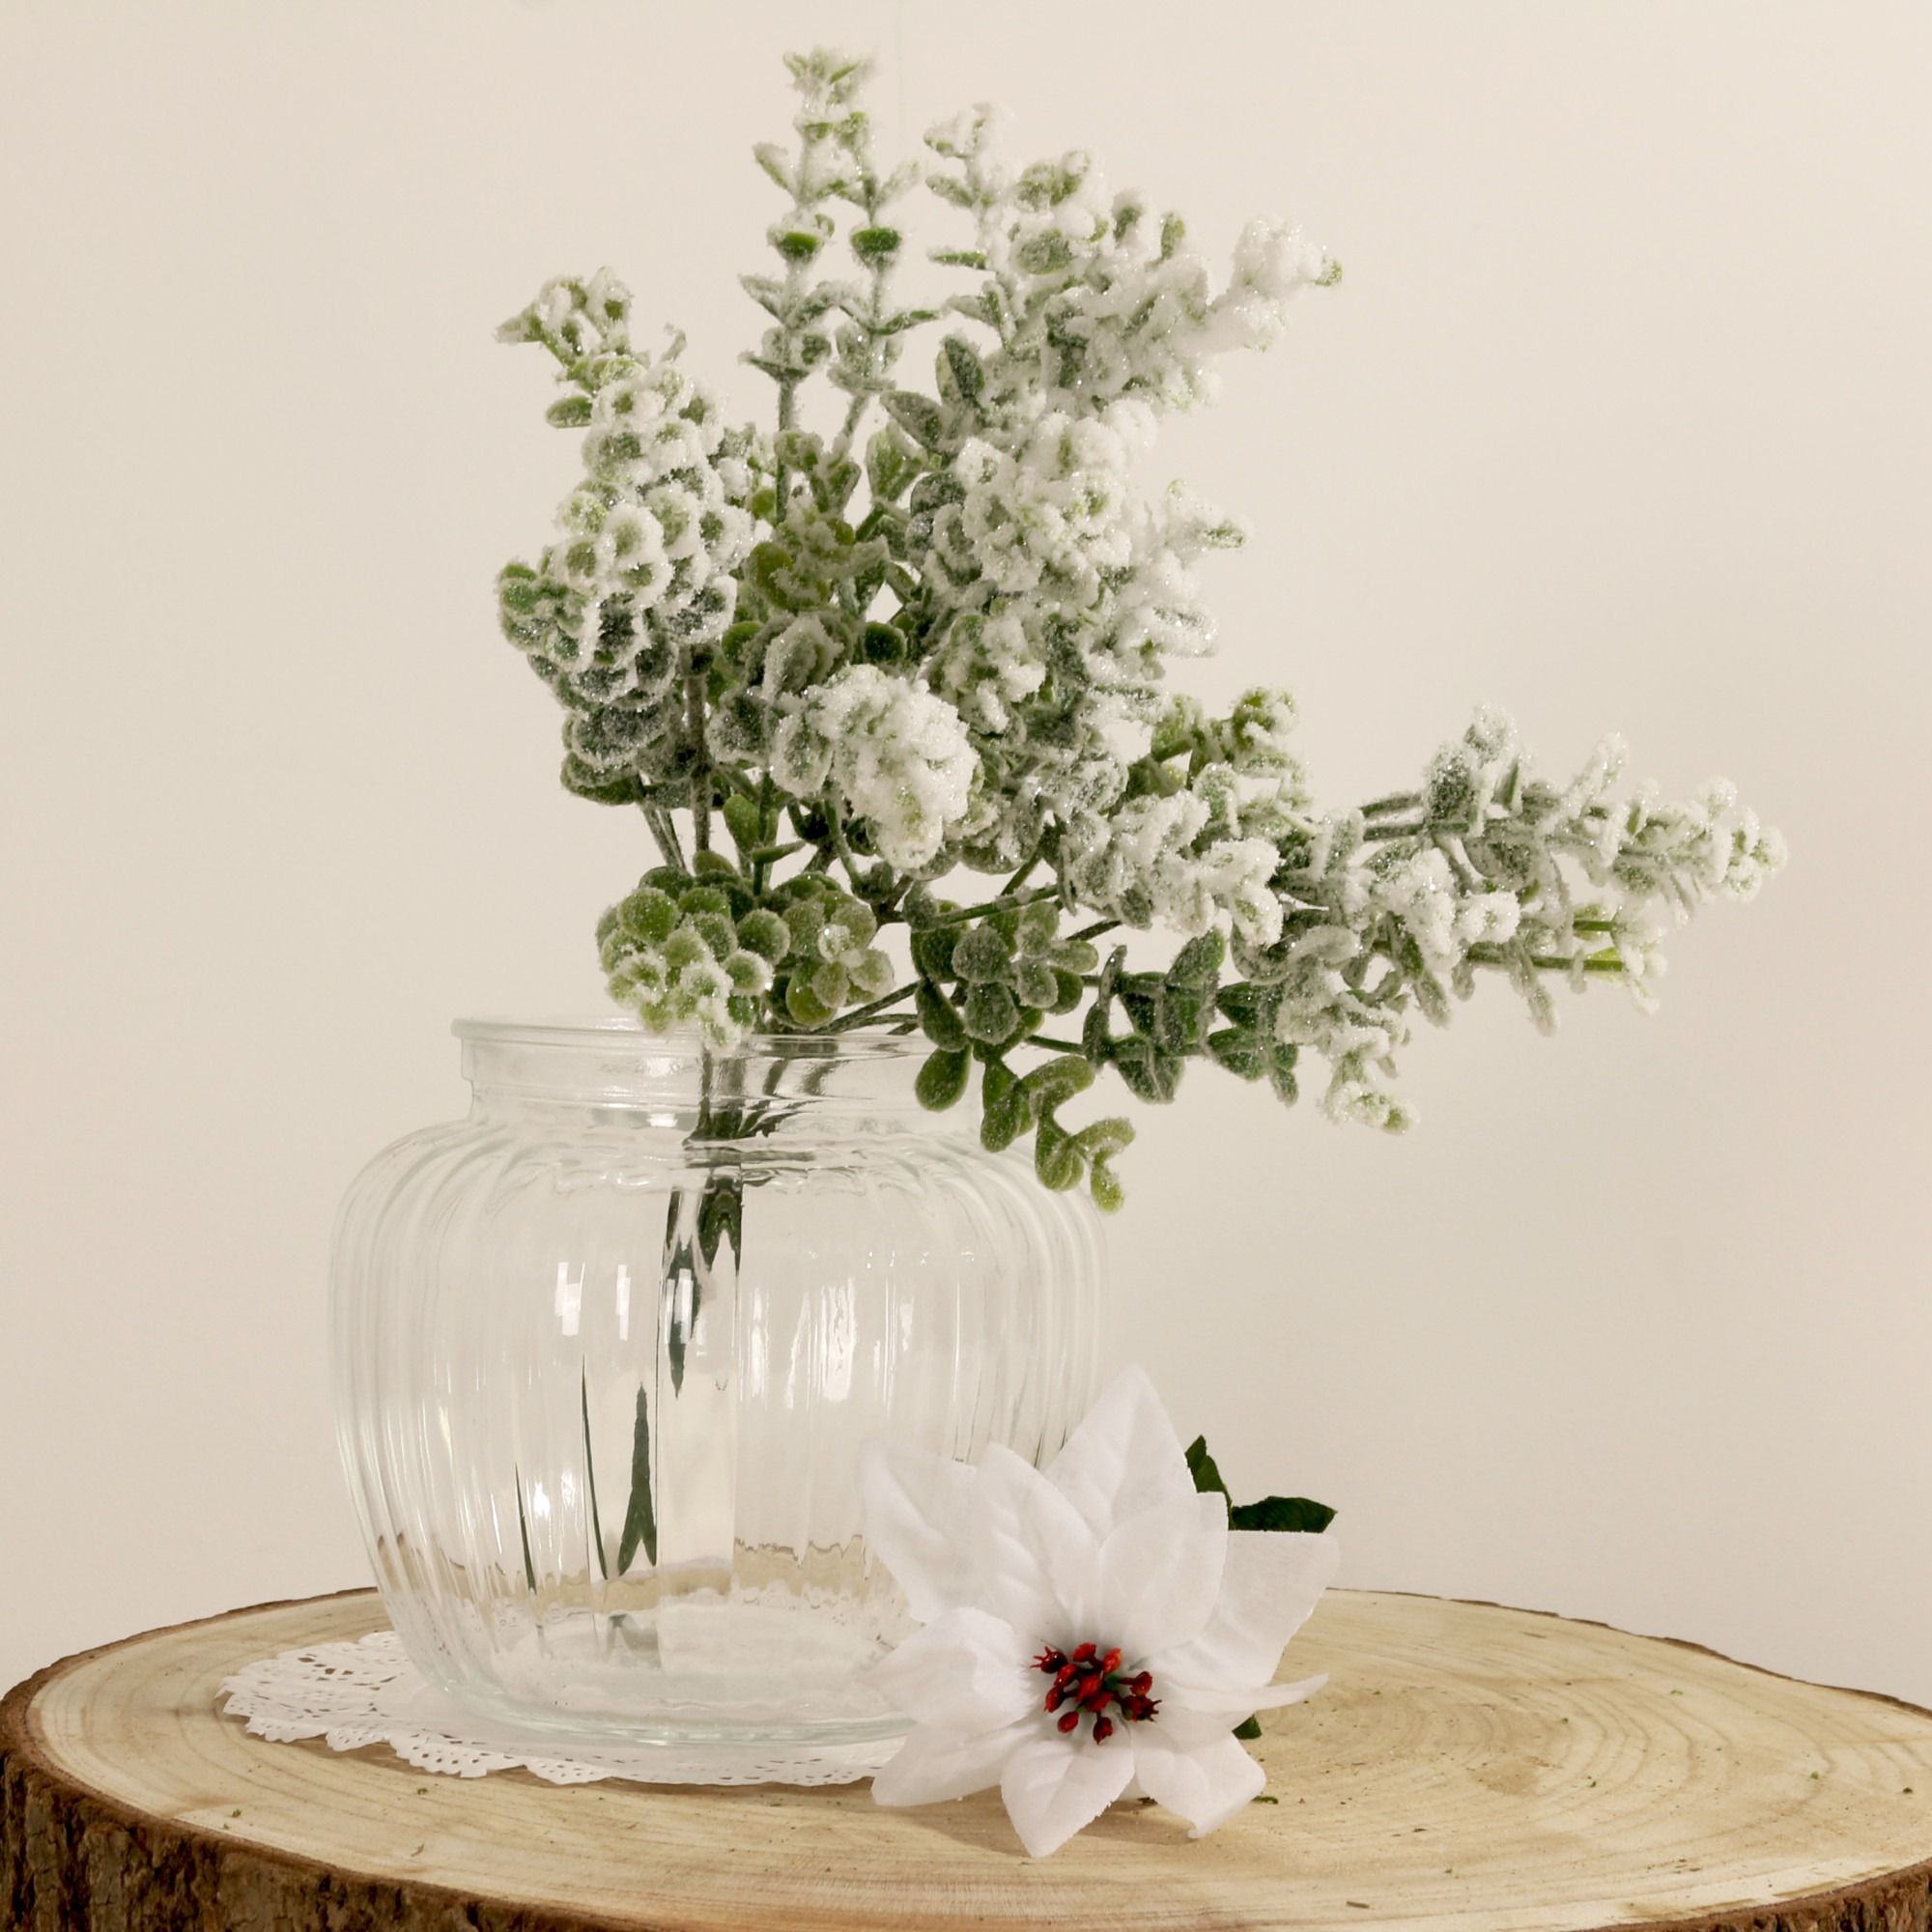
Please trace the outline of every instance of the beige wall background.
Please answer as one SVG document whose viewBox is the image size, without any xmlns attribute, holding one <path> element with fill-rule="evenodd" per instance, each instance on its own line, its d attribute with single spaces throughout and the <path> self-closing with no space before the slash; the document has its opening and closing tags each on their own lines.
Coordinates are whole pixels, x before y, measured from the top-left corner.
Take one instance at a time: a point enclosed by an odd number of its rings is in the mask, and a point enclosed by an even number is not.
<svg viewBox="0 0 1932 1932">
<path fill-rule="evenodd" d="M 13 4 L 0 11 L 0 544 L 4 544 L 4 1146 L 0 1148 L 0 1680 L 133 1629 L 364 1578 L 330 1435 L 322 1332 L 327 1223 L 350 1174 L 385 1139 L 461 1107 L 452 1015 L 598 1008 L 589 924 L 644 862 L 641 828 L 560 793 L 550 700 L 493 630 L 494 570 L 538 543 L 572 469 L 536 360 L 490 338 L 546 273 L 612 263 L 745 412 L 767 407 L 760 378 L 733 364 L 756 319 L 736 288 L 777 203 L 746 151 L 787 118 L 779 50 L 810 36 L 876 49 L 882 129 L 904 142 L 964 101 L 1004 99 L 1023 152 L 1089 146 L 1223 250 L 1247 212 L 1291 213 L 1346 259 L 1347 279 L 1162 455 L 1260 531 L 1216 579 L 1226 644 L 1196 689 L 1292 682 L 1318 782 L 1338 803 L 1404 782 L 1483 698 L 1508 703 L 1548 761 L 1572 765 L 1612 725 L 1666 787 L 1727 771 L 1789 836 L 1793 867 L 1754 908 L 1718 908 L 1680 940 L 1660 1017 L 1593 997 L 1544 1042 L 1497 986 L 1411 1056 L 1424 1125 L 1404 1143 L 1345 1132 L 1201 1070 L 1129 1155 L 1107 1351 L 1153 1366 L 1180 1421 L 1208 1427 L 1238 1488 L 1298 1488 L 1341 1505 L 1349 1582 L 1504 1599 L 1694 1639 L 1781 1669 L 1932 1700 L 1927 1131 L 1926 611 L 1932 607 L 1930 13 L 1920 4 L 1025 4 L 220 5 Z"/>
</svg>

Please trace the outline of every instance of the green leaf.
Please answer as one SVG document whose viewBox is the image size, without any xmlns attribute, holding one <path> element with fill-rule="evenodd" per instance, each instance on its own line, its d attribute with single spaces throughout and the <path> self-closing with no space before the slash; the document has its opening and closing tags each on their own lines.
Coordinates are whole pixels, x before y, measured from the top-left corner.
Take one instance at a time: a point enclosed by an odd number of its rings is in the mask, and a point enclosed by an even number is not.
<svg viewBox="0 0 1932 1932">
<path fill-rule="evenodd" d="M 1186 1463 L 1197 1492 L 1228 1495 L 1227 1487 L 1206 1443 L 1205 1435 L 1198 1435 L 1184 1452 Z"/>
<path fill-rule="evenodd" d="M 1094 1077 L 1094 1070 L 1089 1062 L 1077 1055 L 1063 1053 L 1048 1061 L 1026 1076 L 1022 1084 L 1028 1089 L 1035 1105 L 1041 1114 L 1048 1114 L 1091 1086 Z"/>
<path fill-rule="evenodd" d="M 1226 952 L 1225 940 L 1217 928 L 1190 940 L 1180 949 L 1168 968 L 1165 978 L 1170 986 L 1203 990 L 1212 987 L 1217 980 Z"/>
<path fill-rule="evenodd" d="M 1229 1527 L 1239 1530 L 1317 1533 L 1324 1531 L 1337 1513 L 1333 1508 L 1307 1498 L 1269 1496 L 1253 1503 L 1232 1506 L 1229 1513 Z"/>
<path fill-rule="evenodd" d="M 891 261 L 902 244 L 902 236 L 898 230 L 889 226 L 877 225 L 859 229 L 850 236 L 850 245 L 855 256 L 868 267 Z"/>
<path fill-rule="evenodd" d="M 867 622 L 862 636 L 861 655 L 867 664 L 890 666 L 905 662 L 909 655 L 910 648 L 904 633 L 892 624 L 876 621 Z"/>
<path fill-rule="evenodd" d="M 981 1143 L 988 1151 L 998 1152 L 1010 1146 L 1022 1136 L 1033 1123 L 1033 1112 L 1030 1096 L 1022 1084 L 1015 1083 L 999 1099 L 986 1101 L 981 1123 Z"/>
<path fill-rule="evenodd" d="M 539 1588 L 528 1537 L 527 1519 L 520 1468 L 513 1464 L 513 1480 L 517 1500 L 521 1548 L 527 1588 L 534 1592 Z"/>
<path fill-rule="evenodd" d="M 584 1457 L 584 1468 L 591 1521 L 591 1535 L 600 1576 L 607 1578 L 609 1575 L 607 1547 L 605 1543 L 596 1490 L 595 1462 L 588 1404 L 587 1364 L 580 1372 L 582 1432 Z"/>
<path fill-rule="evenodd" d="M 775 183 L 788 193 L 796 193 L 790 163 L 790 156 L 779 143 L 758 143 L 753 149 L 753 156 L 758 164 Z"/>
<path fill-rule="evenodd" d="M 1233 1736 L 1238 1740 L 1249 1742 L 1260 1739 L 1263 1735 L 1258 1717 L 1251 1716 L 1234 1729 Z"/>
<path fill-rule="evenodd" d="M 949 902 L 938 899 L 924 883 L 915 883 L 907 891 L 900 903 L 901 917 L 915 933 L 923 930 L 951 909 Z"/>
<path fill-rule="evenodd" d="M 921 467 L 918 457 L 908 450 L 894 433 L 882 430 L 872 436 L 867 445 L 866 468 L 874 503 L 895 502 L 917 475 Z"/>
<path fill-rule="evenodd" d="M 701 1196 L 697 1219 L 698 1248 L 706 1268 L 715 1267 L 722 1245 L 728 1242 L 735 1256 L 742 1244 L 742 1190 L 736 1179 L 727 1175 L 707 1180 Z"/>
<path fill-rule="evenodd" d="M 1270 1068 L 1270 1046 L 1252 1032 L 1237 1028 L 1228 1028 L 1210 1034 L 1206 1041 L 1207 1052 L 1218 1065 L 1245 1080 L 1258 1080 Z"/>
<path fill-rule="evenodd" d="M 991 1060 L 985 1065 L 981 1079 L 981 1091 L 982 1104 L 990 1109 L 1011 1093 L 1017 1084 L 1017 1077 L 1003 1060 Z"/>
<path fill-rule="evenodd" d="M 935 451 L 944 451 L 950 440 L 945 413 L 938 404 L 915 392 L 896 390 L 882 395 L 881 402 L 888 414 L 923 446 Z"/>
<path fill-rule="evenodd" d="M 1058 1009 L 1062 993 L 1061 979 L 1052 967 L 1037 959 L 1023 958 L 1015 963 L 1013 981 L 1015 993 L 1029 1006 Z"/>
<path fill-rule="evenodd" d="M 1003 985 L 988 981 L 972 985 L 965 1000 L 962 1015 L 965 1031 L 972 1039 L 988 1044 L 1000 1044 L 1011 1038 L 1019 1024 L 1020 1010 L 1009 991 Z"/>
<path fill-rule="evenodd" d="M 917 516 L 934 512 L 947 503 L 964 501 L 965 488 L 960 479 L 948 469 L 926 470 L 920 476 L 908 499 L 907 508 Z M 919 586 L 916 582 L 912 586 L 916 592 Z"/>
<path fill-rule="evenodd" d="M 921 1105 L 931 1111 L 943 1111 L 955 1103 L 965 1092 L 972 1064 L 970 1052 L 962 1048 L 935 1050 L 924 1062 L 916 1080 L 916 1094 Z"/>
<path fill-rule="evenodd" d="M 1039 1122 L 1036 1138 L 1036 1171 L 1041 1182 L 1052 1191 L 1065 1191 L 1077 1185 L 1087 1165 L 1072 1137 L 1048 1118 Z"/>
<path fill-rule="evenodd" d="M 1101 1212 L 1115 1212 L 1123 1205 L 1125 1196 L 1123 1186 L 1108 1162 L 1103 1157 L 1095 1157 L 1091 1163 L 1089 1179 L 1091 1196 Z"/>
<path fill-rule="evenodd" d="M 966 1049 L 969 1037 L 960 1016 L 939 988 L 927 980 L 921 980 L 915 994 L 915 1008 L 925 1035 L 939 1048 L 951 1051 Z"/>
<path fill-rule="evenodd" d="M 1066 267 L 1072 258 L 1072 248 L 1066 238 L 1055 232 L 1035 233 L 1024 241 L 1014 252 L 1014 258 L 1027 273 L 1037 276 L 1050 275 Z"/>
<path fill-rule="evenodd" d="M 860 466 L 847 459 L 829 466 L 813 486 L 815 499 L 822 510 L 835 516 L 843 509 L 856 488 L 861 474 Z"/>
<path fill-rule="evenodd" d="M 949 384 L 959 401 L 976 409 L 986 385 L 984 367 L 977 352 L 969 342 L 957 336 L 947 336 L 943 342 L 939 370 L 942 385 Z"/>
<path fill-rule="evenodd" d="M 778 460 L 788 468 L 807 475 L 814 473 L 824 453 L 823 440 L 814 433 L 796 429 L 779 432 L 774 440 L 774 450 Z"/>
<path fill-rule="evenodd" d="M 1293 1104 L 1297 1097 L 1298 1090 L 1294 1069 L 1299 1048 L 1292 1043 L 1274 1047 L 1268 1067 L 1268 1076 L 1278 1097 L 1286 1104 Z"/>
<path fill-rule="evenodd" d="M 1005 937 L 992 923 L 981 923 L 968 927 L 955 941 L 952 955 L 952 971 L 969 982 L 1002 983 L 1007 979 L 1012 958 L 1011 948 Z"/>
<path fill-rule="evenodd" d="M 766 541 L 755 546 L 750 554 L 745 567 L 752 583 L 766 600 L 781 608 L 790 608 L 785 574 L 793 560 L 790 551 L 776 542 Z"/>
<path fill-rule="evenodd" d="M 657 1531 L 652 1493 L 649 1420 L 646 1390 L 640 1384 L 636 1402 L 630 1498 L 620 1540 L 617 1569 L 621 1577 L 628 1569 L 640 1545 L 648 1562 L 655 1565 L 657 1558 Z"/>
<path fill-rule="evenodd" d="M 545 420 L 553 426 L 564 428 L 582 427 L 590 422 L 592 412 L 592 399 L 586 394 L 577 393 L 560 398 L 550 405 L 545 412 Z"/>
<path fill-rule="evenodd" d="M 1090 1123 L 1074 1136 L 1083 1152 L 1093 1159 L 1109 1160 L 1126 1149 L 1135 1137 L 1135 1130 L 1131 1122 L 1123 1117 L 1107 1117 Z"/>
<path fill-rule="evenodd" d="M 1157 976 L 1138 974 L 1122 978 L 1119 996 L 1122 1007 L 1136 1033 L 1151 1037 L 1159 1020 L 1161 996 L 1165 987 Z"/>
<path fill-rule="evenodd" d="M 723 814 L 727 829 L 741 854 L 747 854 L 763 841 L 762 814 L 754 801 L 743 793 L 734 792 L 724 802 Z"/>
<path fill-rule="evenodd" d="M 1136 1037 L 1115 1041 L 1110 1049 L 1110 1061 L 1136 1097 L 1150 1104 L 1165 1104 L 1174 1098 L 1185 1061 L 1159 1052 L 1151 1040 Z"/>
<path fill-rule="evenodd" d="M 912 939 L 913 961 L 921 974 L 934 980 L 954 977 L 952 958 L 959 931 L 955 926 L 938 926 L 914 931 Z"/>
<path fill-rule="evenodd" d="M 777 278 L 753 274 L 746 274 L 739 277 L 742 288 L 763 308 L 777 320 L 783 321 L 786 315 L 786 295 L 783 282 Z"/>
<path fill-rule="evenodd" d="M 768 238 L 775 249 L 788 262 L 810 262 L 823 247 L 826 237 L 821 234 L 803 228 L 776 229 L 770 232 Z"/>
<path fill-rule="evenodd" d="M 1168 1054 L 1183 1056 L 1199 1050 L 1204 1042 L 1205 1023 L 1211 1009 L 1200 991 L 1167 988 L 1156 1003 L 1154 1033 L 1160 1048 Z"/>
<path fill-rule="evenodd" d="M 1108 1057 L 1110 1048 L 1109 1021 L 1110 1011 L 1125 960 L 1125 947 L 1117 947 L 1110 954 L 1100 974 L 1094 1001 L 1083 1023 L 1082 1045 L 1088 1059 L 1097 1063 Z"/>
</svg>

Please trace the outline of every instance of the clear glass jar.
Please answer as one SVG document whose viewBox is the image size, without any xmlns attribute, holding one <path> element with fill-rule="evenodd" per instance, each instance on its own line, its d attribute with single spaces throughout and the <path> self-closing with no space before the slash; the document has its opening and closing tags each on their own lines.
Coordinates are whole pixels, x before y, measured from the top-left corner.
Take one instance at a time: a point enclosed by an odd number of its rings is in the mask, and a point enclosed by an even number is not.
<svg viewBox="0 0 1932 1932">
<path fill-rule="evenodd" d="M 333 1277 L 334 1369 L 340 1445 L 375 1571 L 395 1628 L 430 1681 L 483 1715 L 560 1739 L 822 1744 L 889 1736 L 904 1725 L 854 1674 L 904 1630 L 902 1600 L 861 1538 L 855 1460 L 878 1434 L 966 1458 L 998 1441 L 1037 1462 L 1056 1450 L 1091 1397 L 1100 1261 L 1095 1215 L 1082 1199 L 1046 1192 L 1018 1158 L 983 1151 L 968 1108 L 926 1114 L 912 1092 L 923 1042 L 881 1035 L 766 1039 L 724 1057 L 615 1021 L 582 1025 L 457 1024 L 474 1099 L 467 1119 L 413 1133 L 378 1155 L 353 1185 L 337 1221 Z"/>
</svg>

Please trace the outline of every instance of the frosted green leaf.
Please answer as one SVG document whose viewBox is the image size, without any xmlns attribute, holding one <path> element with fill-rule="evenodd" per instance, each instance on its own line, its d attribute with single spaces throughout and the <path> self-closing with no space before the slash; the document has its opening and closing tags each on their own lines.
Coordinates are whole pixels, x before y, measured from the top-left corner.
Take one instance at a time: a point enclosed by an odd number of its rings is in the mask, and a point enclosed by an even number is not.
<svg viewBox="0 0 1932 1932">
<path fill-rule="evenodd" d="M 1064 1191 L 1078 1185 L 1086 1170 L 1085 1160 L 1073 1139 L 1049 1119 L 1041 1119 L 1036 1133 L 1036 1172 L 1043 1184 L 1053 1191 Z"/>
<path fill-rule="evenodd" d="M 974 983 L 1005 981 L 1010 967 L 1012 956 L 1009 942 L 997 928 L 989 923 L 970 925 L 954 939 L 952 949 L 951 971 L 961 979 Z"/>
<path fill-rule="evenodd" d="M 971 1067 L 971 1055 L 962 1049 L 941 1049 L 930 1055 L 923 1065 L 916 1082 L 916 1094 L 921 1104 L 930 1110 L 941 1111 L 954 1104 L 965 1092 Z"/>
<path fill-rule="evenodd" d="M 1020 1011 L 1011 994 L 1003 985 L 982 982 L 970 987 L 961 1011 L 965 1029 L 972 1040 L 1001 1045 L 1012 1037 L 1019 1023 Z"/>
<path fill-rule="evenodd" d="M 916 992 L 916 1009 L 926 1037 L 941 1048 L 951 1050 L 963 1049 L 967 1043 L 968 1036 L 964 1024 L 955 1009 L 929 980 L 922 980 Z"/>
</svg>

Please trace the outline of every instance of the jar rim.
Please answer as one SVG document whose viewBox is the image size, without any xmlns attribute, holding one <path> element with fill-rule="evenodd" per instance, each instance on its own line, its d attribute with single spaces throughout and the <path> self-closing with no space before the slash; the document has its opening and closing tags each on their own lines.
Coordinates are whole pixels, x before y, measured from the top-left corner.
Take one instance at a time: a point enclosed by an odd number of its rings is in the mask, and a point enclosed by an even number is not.
<svg viewBox="0 0 1932 1932">
<path fill-rule="evenodd" d="M 652 1061 L 762 1059 L 789 1059 L 888 1061 L 925 1056 L 931 1046 L 919 1030 L 867 1027 L 838 1033 L 751 1033 L 734 1048 L 708 1048 L 696 1027 L 662 1033 L 648 1032 L 634 1014 L 615 1013 L 589 1018 L 550 1017 L 527 1019 L 484 1015 L 459 1017 L 451 1023 L 450 1034 L 466 1044 L 585 1050 L 605 1054 L 629 1047 Z"/>
</svg>

